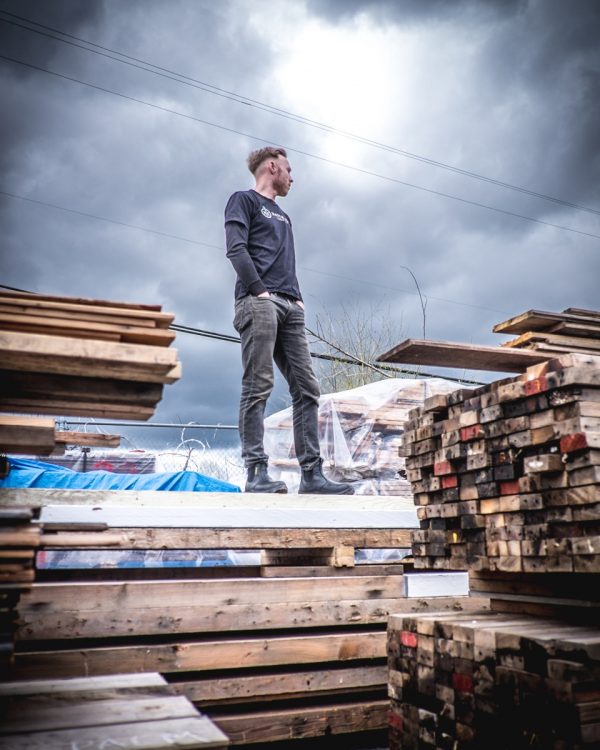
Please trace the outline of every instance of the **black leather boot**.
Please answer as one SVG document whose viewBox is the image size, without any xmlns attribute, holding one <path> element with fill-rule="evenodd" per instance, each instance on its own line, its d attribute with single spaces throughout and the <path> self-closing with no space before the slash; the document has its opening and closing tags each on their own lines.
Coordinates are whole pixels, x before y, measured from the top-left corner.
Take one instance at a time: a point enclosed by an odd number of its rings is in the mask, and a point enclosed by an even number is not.
<svg viewBox="0 0 600 750">
<path fill-rule="evenodd" d="M 310 469 L 302 469 L 302 475 L 299 490 L 299 494 L 328 494 L 345 495 L 354 494 L 354 489 L 351 484 L 335 482 L 328 479 L 322 474 L 322 459 Z"/>
<path fill-rule="evenodd" d="M 276 481 L 271 479 L 268 474 L 267 468 L 267 464 L 263 463 L 249 467 L 247 471 L 247 480 L 245 488 L 245 492 L 252 493 L 288 493 L 287 485 L 282 481 Z"/>
</svg>

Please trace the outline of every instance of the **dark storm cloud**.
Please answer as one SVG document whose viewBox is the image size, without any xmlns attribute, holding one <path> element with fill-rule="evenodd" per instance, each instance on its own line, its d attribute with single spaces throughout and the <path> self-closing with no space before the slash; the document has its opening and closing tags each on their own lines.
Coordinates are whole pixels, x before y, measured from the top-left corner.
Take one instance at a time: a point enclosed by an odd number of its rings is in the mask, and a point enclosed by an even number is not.
<svg viewBox="0 0 600 750">
<path fill-rule="evenodd" d="M 40 23 L 60 28 L 71 34 L 76 34 L 83 28 L 100 21 L 103 14 L 103 0 L 93 0 L 83 3 L 78 0 L 55 0 L 51 3 L 34 0 L 0 0 L 0 33 L 0 49 L 2 55 L 42 67 L 62 52 L 48 43 L 42 43 L 42 37 L 21 28 L 25 23 L 16 17 L 35 17 Z M 32 96 L 30 86 L 34 86 L 37 94 L 37 78 L 39 74 L 32 69 L 13 62 L 0 60 L 0 83 L 15 80 L 19 86 L 3 86 L 3 116 L 0 120 L 0 171 L 5 179 L 10 165 L 18 156 L 20 143 L 26 143 L 33 134 L 39 131 L 41 109 Z"/>
</svg>

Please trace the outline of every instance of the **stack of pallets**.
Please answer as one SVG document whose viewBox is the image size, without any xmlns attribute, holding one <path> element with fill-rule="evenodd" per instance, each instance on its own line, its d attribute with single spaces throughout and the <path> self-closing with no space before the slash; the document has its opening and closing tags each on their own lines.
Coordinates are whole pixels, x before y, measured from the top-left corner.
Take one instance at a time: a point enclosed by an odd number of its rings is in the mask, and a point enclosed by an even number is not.
<svg viewBox="0 0 600 750">
<path fill-rule="evenodd" d="M 29 590 L 34 579 L 34 554 L 40 543 L 40 529 L 32 524 L 33 511 L 26 507 L 1 507 L 0 512 L 0 674 L 7 676 L 12 668 L 14 645 L 14 638 L 17 626 L 17 613 L 16 608 L 21 594 Z"/>
<path fill-rule="evenodd" d="M 531 748 L 550 750 L 597 748 L 600 741 L 600 655 L 597 630 L 532 617 L 483 613 L 476 615 L 391 616 L 388 630 L 389 690 L 392 701 L 390 717 L 390 750 L 489 748 L 512 750 Z"/>
<path fill-rule="evenodd" d="M 518 334 L 517 338 L 504 343 L 504 347 L 530 350 L 547 353 L 549 356 L 569 352 L 600 354 L 600 312 L 575 308 L 567 308 L 561 313 L 534 310 L 530 310 L 494 326 L 494 332 L 506 334 Z"/>
<path fill-rule="evenodd" d="M 598 514 L 600 475 L 600 356 L 567 355 L 543 365 L 531 367 L 523 376 L 498 382 L 475 391 L 457 391 L 446 398 L 437 396 L 412 413 L 404 444 L 407 468 L 422 529 L 414 535 L 415 567 L 510 572 L 600 572 L 600 518 Z"/>
<path fill-rule="evenodd" d="M 161 307 L 117 302 L 5 292 L 0 292 L 0 411 L 12 414 L 0 414 L 0 451 L 47 456 L 63 453 L 65 444 L 114 446 L 119 444 L 119 437 L 56 431 L 55 421 L 49 418 L 13 416 L 26 413 L 122 419 L 148 420 L 162 398 L 163 384 L 175 382 L 182 373 L 176 350 L 169 347 L 176 335 L 167 328 L 174 319 L 171 314 L 161 312 Z"/>
</svg>

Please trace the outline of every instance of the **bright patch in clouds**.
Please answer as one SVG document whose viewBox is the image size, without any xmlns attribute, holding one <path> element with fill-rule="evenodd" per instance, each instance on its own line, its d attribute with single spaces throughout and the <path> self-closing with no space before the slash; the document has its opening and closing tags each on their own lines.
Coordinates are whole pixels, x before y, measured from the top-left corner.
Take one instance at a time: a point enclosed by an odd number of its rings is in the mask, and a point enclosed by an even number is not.
<svg viewBox="0 0 600 750">
<path fill-rule="evenodd" d="M 313 20 L 302 23 L 280 51 L 281 63 L 277 66 L 274 75 L 286 101 L 279 106 L 341 130 L 372 139 L 383 138 L 391 115 L 396 116 L 408 99 L 409 81 L 397 72 L 407 68 L 410 51 L 399 32 L 387 32 L 370 26 L 363 22 L 339 27 L 331 27 Z M 335 160 L 355 162 L 364 151 L 364 146 L 340 136 L 316 134 L 322 155 Z"/>
</svg>

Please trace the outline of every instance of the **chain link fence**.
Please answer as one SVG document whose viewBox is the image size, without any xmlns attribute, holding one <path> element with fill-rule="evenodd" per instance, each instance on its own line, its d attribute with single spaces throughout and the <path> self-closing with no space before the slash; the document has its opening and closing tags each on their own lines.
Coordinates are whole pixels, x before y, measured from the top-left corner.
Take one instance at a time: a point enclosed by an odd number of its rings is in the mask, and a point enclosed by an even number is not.
<svg viewBox="0 0 600 750">
<path fill-rule="evenodd" d="M 165 425 L 156 429 L 156 425 L 90 422 L 83 424 L 79 422 L 66 421 L 56 425 L 62 429 L 108 434 L 117 434 L 122 437 L 118 448 L 71 446 L 67 445 L 64 455 L 41 459 L 79 471 L 107 470 L 117 473 L 138 474 L 187 471 L 192 471 L 240 486 L 245 482 L 245 470 L 243 465 L 237 427 L 216 425 Z"/>
</svg>

